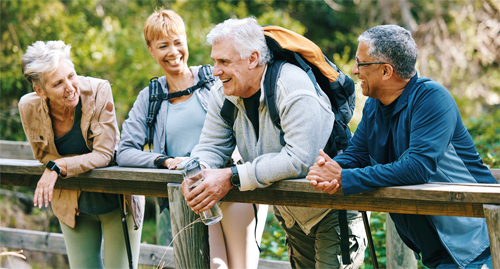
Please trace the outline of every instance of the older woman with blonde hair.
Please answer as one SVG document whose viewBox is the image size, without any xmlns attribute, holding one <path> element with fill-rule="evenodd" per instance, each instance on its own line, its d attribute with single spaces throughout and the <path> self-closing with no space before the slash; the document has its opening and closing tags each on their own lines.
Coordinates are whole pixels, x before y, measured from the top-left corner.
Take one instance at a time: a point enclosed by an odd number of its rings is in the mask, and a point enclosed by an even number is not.
<svg viewBox="0 0 500 269">
<path fill-rule="evenodd" d="M 146 21 L 144 27 L 144 36 L 149 52 L 163 70 L 164 76 L 157 78 L 162 92 L 169 95 L 168 99 L 162 100 L 153 129 L 153 136 L 149 138 L 148 117 L 150 113 L 150 86 L 144 88 L 139 94 L 129 115 L 122 128 L 122 135 L 117 154 L 117 163 L 122 166 L 175 169 L 180 162 L 190 155 L 191 151 L 199 141 L 206 115 L 210 96 L 209 92 L 214 85 L 213 68 L 209 66 L 187 66 L 189 54 L 184 23 L 181 17 L 173 11 L 161 9 L 152 13 Z M 267 206 L 257 205 L 259 218 L 257 230 L 252 204 L 222 202 L 221 207 L 223 215 L 222 221 L 209 226 L 209 236 L 211 268 L 257 268 L 259 257 L 259 251 L 256 241 L 260 242 L 267 212 Z M 143 150 L 148 141 L 153 143 L 149 152 Z M 193 88 L 196 84 L 202 86 Z"/>
<path fill-rule="evenodd" d="M 35 92 L 24 95 L 19 102 L 19 109 L 25 133 L 29 141 L 35 158 L 47 166 L 37 185 L 34 196 L 34 205 L 39 207 L 52 205 L 53 212 L 59 220 L 65 241 L 70 267 L 79 268 L 127 268 L 129 263 L 127 256 L 126 246 L 120 211 L 125 207 L 119 204 L 119 195 L 60 189 L 53 189 L 59 177 L 66 179 L 99 167 L 103 167 L 111 164 L 115 146 L 119 139 L 110 82 L 95 78 L 78 76 L 70 57 L 70 46 L 61 41 L 37 41 L 28 48 L 22 59 L 22 73 L 33 87 Z M 133 257 L 138 258 L 143 216 L 144 196 L 126 196 L 132 215 L 127 218 L 128 230 Z M 104 265 L 101 256 L 101 243 L 104 238 Z"/>
</svg>

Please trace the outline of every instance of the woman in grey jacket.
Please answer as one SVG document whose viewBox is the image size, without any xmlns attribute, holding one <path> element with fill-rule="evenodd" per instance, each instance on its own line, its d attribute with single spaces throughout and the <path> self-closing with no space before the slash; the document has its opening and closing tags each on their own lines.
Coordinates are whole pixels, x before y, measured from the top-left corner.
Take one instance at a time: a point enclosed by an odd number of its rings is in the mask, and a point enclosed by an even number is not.
<svg viewBox="0 0 500 269">
<path fill-rule="evenodd" d="M 149 86 L 140 92 L 127 120 L 123 123 L 122 134 L 117 153 L 117 163 L 122 166 L 175 169 L 180 162 L 191 154 L 193 147 L 198 144 L 205 118 L 210 97 L 209 88 L 203 87 L 187 95 L 162 101 L 160 109 L 156 116 L 152 140 L 152 150 L 143 152 L 148 136 L 148 128 L 146 122 L 149 110 Z M 200 79 L 199 72 L 205 72 L 198 66 L 188 67 L 187 62 L 189 56 L 184 23 L 181 17 L 172 10 L 160 10 L 155 12 L 146 20 L 144 28 L 144 35 L 149 51 L 163 70 L 165 76 L 158 79 L 163 92 L 169 94 L 182 91 L 198 83 Z M 222 221 L 213 225 L 209 226 L 211 268 L 256 268 L 259 256 L 259 251 L 254 239 L 255 220 L 252 204 L 230 203 L 222 203 L 221 208 L 224 216 Z M 262 219 L 259 223 L 260 231 L 259 242 L 262 232 L 267 210 L 261 210 Z M 212 76 L 212 67 L 209 74 Z M 224 224 L 228 226 L 223 229 Z"/>
</svg>

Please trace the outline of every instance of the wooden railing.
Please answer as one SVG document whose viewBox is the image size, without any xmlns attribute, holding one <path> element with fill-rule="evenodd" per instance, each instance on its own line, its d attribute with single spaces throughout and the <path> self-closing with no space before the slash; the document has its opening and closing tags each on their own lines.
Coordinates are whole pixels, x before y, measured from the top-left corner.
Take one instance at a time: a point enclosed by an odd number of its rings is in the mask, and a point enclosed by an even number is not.
<svg viewBox="0 0 500 269">
<path fill-rule="evenodd" d="M 418 185 L 383 188 L 356 195 L 345 196 L 340 192 L 330 195 L 317 191 L 304 179 L 279 181 L 266 188 L 243 192 L 233 189 L 221 200 L 237 202 L 325 208 L 412 214 L 439 215 L 473 217 L 486 217 L 490 239 L 491 250 L 495 269 L 500 267 L 500 185 L 486 184 L 461 184 L 431 183 Z M 56 188 L 61 188 L 85 191 L 136 194 L 163 197 L 169 197 L 171 208 L 172 229 L 174 234 L 198 217 L 186 206 L 179 188 L 183 176 L 177 171 L 136 168 L 126 168 L 113 166 L 93 170 L 76 177 L 57 181 Z M 197 222 L 188 232 L 180 234 L 178 239 L 174 240 L 174 253 L 176 268 L 208 268 L 208 258 L 207 227 Z M 45 168 L 37 161 L 27 160 L 0 159 L 1 185 L 27 186 L 35 187 Z M 499 181 L 500 170 L 493 168 L 492 172 Z"/>
</svg>

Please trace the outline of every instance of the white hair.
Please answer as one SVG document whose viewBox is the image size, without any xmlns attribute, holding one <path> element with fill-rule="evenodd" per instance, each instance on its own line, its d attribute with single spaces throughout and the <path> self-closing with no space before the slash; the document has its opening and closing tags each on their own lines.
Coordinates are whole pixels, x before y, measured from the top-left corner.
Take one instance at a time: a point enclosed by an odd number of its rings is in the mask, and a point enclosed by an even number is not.
<svg viewBox="0 0 500 269">
<path fill-rule="evenodd" d="M 71 60 L 70 53 L 71 45 L 67 45 L 62 41 L 49 41 L 45 42 L 41 41 L 37 41 L 30 46 L 29 45 L 26 52 L 22 58 L 22 71 L 24 76 L 31 85 L 40 87 L 43 90 L 45 90 L 46 77 L 56 71 L 59 66 L 60 60 L 66 60 L 74 69 L 74 65 Z"/>
<path fill-rule="evenodd" d="M 269 50 L 266 43 L 264 33 L 262 28 L 253 17 L 242 19 L 229 19 L 215 26 L 207 36 L 207 44 L 212 45 L 215 43 L 229 40 L 233 40 L 233 45 L 235 49 L 240 55 L 242 59 L 248 58 L 253 51 L 257 50 L 260 55 L 258 66 L 261 66 L 267 63 L 271 58 Z"/>
</svg>

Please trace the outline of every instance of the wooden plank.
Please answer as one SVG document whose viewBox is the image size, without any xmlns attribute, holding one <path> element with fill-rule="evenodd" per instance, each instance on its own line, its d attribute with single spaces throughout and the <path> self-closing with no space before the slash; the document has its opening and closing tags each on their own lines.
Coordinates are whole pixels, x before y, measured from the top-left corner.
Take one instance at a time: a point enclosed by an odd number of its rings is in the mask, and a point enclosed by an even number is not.
<svg viewBox="0 0 500 269">
<path fill-rule="evenodd" d="M 16 141 L 0 140 L 0 158 L 21 159 L 33 160 L 34 159 L 32 150 L 30 145 L 29 142 L 25 141 Z"/>
<path fill-rule="evenodd" d="M 36 251 L 47 252 L 57 254 L 67 254 L 66 249 L 63 237 L 63 235 L 59 233 L 53 233 L 10 228 L 0 227 L 0 245 L 6 247 L 26 250 L 27 251 Z"/>
<path fill-rule="evenodd" d="M 99 168 L 69 179 L 59 180 L 56 184 L 66 183 L 65 188 L 79 189 L 91 191 L 105 191 L 127 193 L 132 193 L 156 196 L 161 196 L 165 191 L 165 183 L 182 183 L 182 177 L 181 172 L 163 169 L 129 168 L 125 167 L 111 166 L 112 167 Z M 441 183 L 426 183 L 428 184 L 382 188 L 350 197 L 356 197 L 400 199 L 424 201 L 431 201 L 494 204 L 499 204 L 500 184 L 463 184 Z M 41 175 L 44 169 L 42 165 L 36 161 L 0 159 L 0 172 L 2 176 L 2 184 L 9 185 L 36 186 L 37 177 L 31 178 L 26 177 L 10 178 L 8 174 Z M 266 188 L 273 191 L 286 191 L 319 194 L 323 194 L 316 190 L 304 179 L 281 180 Z M 91 181 L 96 178 L 100 182 L 106 182 L 106 180 L 118 180 L 121 186 L 113 186 L 117 181 L 112 181 L 101 189 L 95 184 L 87 184 L 86 181 Z M 344 196 L 340 191 L 331 197 Z M 124 189 L 134 190 L 128 192 Z M 151 187 L 141 185 L 151 185 Z M 242 191 L 241 195 L 245 195 Z"/>
<path fill-rule="evenodd" d="M 490 170 L 492 174 L 499 183 L 500 183 L 500 169 L 490 169 Z"/>
<path fill-rule="evenodd" d="M 110 167 L 99 168 L 80 174 L 73 178 L 89 178 L 110 179 L 128 181 L 138 181 L 157 182 L 182 183 L 182 176 L 180 172 L 175 170 L 144 168 L 123 167 L 115 166 L 108 166 Z M 46 168 L 41 163 L 35 160 L 25 160 L 3 159 L 0 158 L 0 173 L 5 174 L 41 175 Z"/>
<path fill-rule="evenodd" d="M 132 181 L 118 180 L 102 178 L 88 178 L 79 176 L 66 179 L 59 178 L 56 182 L 55 189 L 64 189 L 85 191 L 113 193 L 130 194 L 137 194 L 151 196 L 164 197 L 168 197 L 167 186 L 168 182 L 156 182 Z M 24 186 L 36 188 L 40 175 L 1 174 L 1 185 L 20 186 Z"/>
<path fill-rule="evenodd" d="M 417 185 L 383 188 L 356 195 L 344 196 L 341 191 L 331 195 L 316 191 L 306 179 L 281 180 L 266 188 L 243 192 L 233 189 L 222 199 L 226 201 L 269 204 L 278 205 L 316 207 L 336 209 L 347 209 L 396 213 L 480 217 L 484 217 L 483 204 L 500 204 L 500 185 L 492 184 L 460 184 L 432 183 Z M 174 182 L 178 183 L 182 182 L 182 175 L 177 171 L 161 169 L 127 168 L 113 166 L 91 170 L 76 177 L 65 179 L 59 179 L 56 184 L 56 188 L 60 188 L 99 192 L 140 194 L 150 196 L 167 197 L 167 185 Z M 34 187 L 44 169 L 42 165 L 36 161 L 0 159 L 0 171 L 3 185 L 29 186 Z"/>
<path fill-rule="evenodd" d="M 163 268 L 175 268 L 173 247 L 160 246 L 151 244 L 141 243 L 140 248 L 139 264 L 155 266 L 156 268 L 159 264 L 163 264 Z"/>
<path fill-rule="evenodd" d="M 390 217 L 388 213 L 386 215 L 386 263 L 387 269 L 405 268 L 406 269 L 414 269 L 418 268 L 418 263 L 414 255 L 414 252 L 403 243 L 396 230 L 394 223 Z"/>
<path fill-rule="evenodd" d="M 261 259 L 259 260 L 258 269 L 291 269 L 290 263 L 288 262 L 272 260 Z"/>
<path fill-rule="evenodd" d="M 59 233 L 52 233 L 19 229 L 0 227 L 0 246 L 16 249 L 21 249 L 25 251 L 29 251 L 46 252 L 56 254 L 67 255 L 63 234 Z M 139 264 L 155 266 L 159 264 L 160 260 L 169 261 L 173 260 L 173 247 L 167 247 L 141 243 L 140 250 Z M 164 268 L 175 268 L 172 262 L 172 266 L 167 266 Z"/>
<path fill-rule="evenodd" d="M 210 259 L 208 239 L 208 227 L 201 222 L 191 224 L 200 218 L 188 207 L 180 190 L 180 184 L 174 183 L 170 183 L 168 186 L 168 192 L 172 224 L 173 244 L 174 248 L 175 264 L 176 268 L 210 268 Z"/>
<path fill-rule="evenodd" d="M 310 207 L 351 210 L 384 212 L 408 214 L 439 215 L 477 217 L 484 217 L 482 202 L 476 203 L 451 201 L 447 202 L 420 200 L 388 199 L 382 196 L 374 197 L 366 197 L 359 195 L 344 196 L 341 194 L 328 195 L 320 192 L 312 194 L 308 193 L 277 191 L 266 188 L 252 191 L 243 192 L 233 189 L 221 200 L 225 201 L 280 205 Z M 500 197 L 496 202 L 500 204 Z"/>
<path fill-rule="evenodd" d="M 412 200 L 402 198 L 412 197 L 418 190 L 403 190 L 394 195 L 388 190 L 381 189 L 357 195 L 345 196 L 340 192 L 333 195 L 325 194 L 319 191 L 305 192 L 310 187 L 309 183 L 303 184 L 304 192 L 282 191 L 288 188 L 286 179 L 267 188 L 244 192 L 233 189 L 221 200 L 225 201 L 294 206 L 313 207 L 336 209 L 349 209 L 353 210 L 411 214 L 442 215 L 476 217 L 484 217 L 482 205 L 486 203 L 493 204 L 500 204 L 500 193 L 489 193 L 474 192 L 474 187 L 469 188 L 471 193 L 461 192 L 451 192 L 447 190 L 427 191 L 423 191 L 419 200 L 417 196 Z M 67 179 L 59 179 L 56 184 L 56 188 L 60 188 L 99 192 L 137 194 L 161 197 L 168 197 L 167 186 L 168 182 L 153 182 L 131 181 L 125 182 L 121 180 L 76 177 Z M 39 176 L 29 176 L 1 173 L 2 185 L 8 185 L 36 187 Z M 463 195 L 464 199 L 453 199 L 458 194 Z M 387 189 L 396 189 L 401 187 L 392 187 Z"/>
<path fill-rule="evenodd" d="M 64 239 L 62 233 L 52 233 L 19 229 L 0 227 L 0 246 L 15 249 L 22 249 L 25 251 L 30 251 L 45 252 L 64 255 L 67 255 Z M 141 243 L 140 248 L 140 255 L 138 264 L 154 266 L 157 267 L 161 262 L 166 269 L 175 268 L 174 255 L 173 247 L 161 246 L 151 244 Z M 288 262 L 260 259 L 258 268 L 263 269 L 280 268 L 287 269 L 291 268 Z"/>
<path fill-rule="evenodd" d="M 488 229 L 489 238 L 490 242 L 490 250 L 492 254 L 492 262 L 493 268 L 500 268 L 500 206 L 496 205 L 484 205 L 485 216 Z"/>
</svg>

